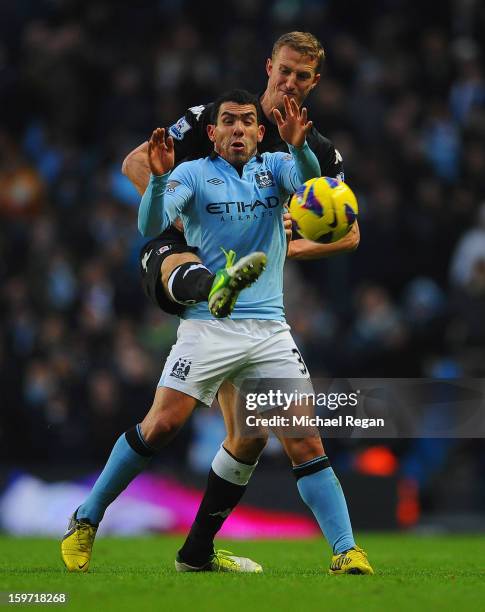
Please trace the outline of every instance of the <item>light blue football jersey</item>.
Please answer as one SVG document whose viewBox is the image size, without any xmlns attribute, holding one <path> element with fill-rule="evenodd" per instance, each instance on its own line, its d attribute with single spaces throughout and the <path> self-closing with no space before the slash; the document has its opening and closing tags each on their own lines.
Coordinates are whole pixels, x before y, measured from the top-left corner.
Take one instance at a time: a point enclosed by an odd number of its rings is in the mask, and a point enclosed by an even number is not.
<svg viewBox="0 0 485 612">
<path fill-rule="evenodd" d="M 198 254 L 202 261 L 212 272 L 226 265 L 222 249 L 235 251 L 238 259 L 254 251 L 266 252 L 268 263 L 266 269 L 255 284 L 241 292 L 231 317 L 235 319 L 270 319 L 284 321 L 283 290 L 283 268 L 287 247 L 282 217 L 288 198 L 302 182 L 319 175 L 318 160 L 305 144 L 305 163 L 296 162 L 293 156 L 283 152 L 257 154 L 246 163 L 240 176 L 235 167 L 221 157 L 215 154 L 205 158 L 183 163 L 176 167 L 169 177 L 152 177 L 142 200 L 140 211 L 145 207 L 153 205 L 154 199 L 163 199 L 153 233 L 163 232 L 178 216 L 182 219 L 187 243 L 198 248 Z M 186 308 L 182 317 L 186 319 L 213 319 L 205 301 Z"/>
</svg>

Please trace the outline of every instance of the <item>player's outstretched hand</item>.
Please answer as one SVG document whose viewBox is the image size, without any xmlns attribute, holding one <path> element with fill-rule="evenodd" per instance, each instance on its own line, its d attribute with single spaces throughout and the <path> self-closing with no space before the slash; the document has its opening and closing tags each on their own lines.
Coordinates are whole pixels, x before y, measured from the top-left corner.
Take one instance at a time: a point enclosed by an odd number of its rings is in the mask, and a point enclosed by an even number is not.
<svg viewBox="0 0 485 612">
<path fill-rule="evenodd" d="M 285 119 L 277 108 L 273 108 L 273 115 L 277 124 L 280 135 L 284 141 L 291 145 L 298 147 L 303 146 L 308 132 L 312 126 L 312 121 L 307 121 L 307 108 L 299 108 L 294 98 L 289 99 L 288 96 L 284 96 Z"/>
<path fill-rule="evenodd" d="M 169 136 L 165 138 L 165 128 L 158 128 L 153 131 L 148 144 L 148 157 L 151 173 L 154 175 L 159 176 L 172 170 L 175 160 L 173 137 Z"/>
</svg>

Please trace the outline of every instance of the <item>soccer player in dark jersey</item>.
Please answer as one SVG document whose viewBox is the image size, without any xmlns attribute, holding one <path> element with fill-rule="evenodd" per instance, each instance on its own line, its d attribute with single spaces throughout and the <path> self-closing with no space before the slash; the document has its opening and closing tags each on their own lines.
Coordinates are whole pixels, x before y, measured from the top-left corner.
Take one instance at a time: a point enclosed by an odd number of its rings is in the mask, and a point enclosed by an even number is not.
<svg viewBox="0 0 485 612">
<path fill-rule="evenodd" d="M 223 412 L 228 434 L 213 462 L 205 494 L 190 533 L 180 552 L 180 558 L 190 566 L 205 567 L 213 549 L 213 539 L 232 509 L 236 506 L 243 494 L 267 440 L 239 438 L 234 424 L 235 391 L 229 383 L 224 383 L 219 390 L 218 398 Z M 266 64 L 268 79 L 267 88 L 258 97 L 265 135 L 259 146 L 260 152 L 288 151 L 280 136 L 272 112 L 275 107 L 284 114 L 284 95 L 294 100 L 300 106 L 319 81 L 324 52 L 318 40 L 310 33 L 292 32 L 282 36 L 275 42 L 272 53 Z M 172 227 L 145 245 L 140 255 L 140 265 L 144 290 L 153 302 L 166 312 L 180 315 L 184 301 L 207 301 L 210 287 L 210 271 L 204 268 L 194 249 L 187 245 L 183 233 Z M 167 130 L 174 142 L 176 164 L 210 154 L 213 146 L 207 135 L 213 104 L 190 107 L 182 117 Z M 333 244 L 318 244 L 302 238 L 289 242 L 288 257 L 298 259 L 315 259 L 356 249 L 359 241 L 359 227 L 354 223 L 354 227 L 346 237 Z M 307 142 L 316 155 L 323 175 L 343 179 L 342 158 L 331 142 L 313 127 L 307 135 Z M 122 169 L 141 194 L 145 192 L 150 176 L 147 141 L 127 156 Z"/>
<path fill-rule="evenodd" d="M 259 100 L 265 135 L 260 147 L 261 152 L 287 151 L 285 143 L 281 140 L 272 113 L 273 107 L 284 113 L 283 96 L 287 95 L 301 105 L 320 79 L 320 70 L 325 54 L 317 39 L 308 33 L 292 32 L 280 37 L 274 45 L 271 58 L 267 60 L 266 69 L 268 76 L 267 86 Z M 144 290 L 165 311 L 179 314 L 183 306 L 175 301 L 167 290 L 168 270 L 172 271 L 175 264 L 200 261 L 188 246 L 182 232 L 173 227 L 145 245 L 140 257 Z M 209 155 L 211 151 L 211 144 L 207 136 L 207 127 L 210 122 L 212 103 L 189 108 L 183 117 L 167 130 L 174 140 L 176 163 Z M 307 259 L 319 258 L 356 249 L 359 241 L 359 226 L 355 223 L 350 233 L 338 242 L 331 244 L 319 244 L 303 239 L 293 240 L 289 247 L 288 258 Z M 306 140 L 316 155 L 320 165 L 322 175 L 343 179 L 343 165 L 341 156 L 330 141 L 313 127 Z M 150 174 L 148 159 L 148 142 L 145 142 L 127 156 L 123 164 L 123 171 L 142 195 L 147 187 Z M 186 282 L 188 290 L 193 290 L 194 283 Z M 180 296 L 182 303 L 185 296 L 183 289 Z"/>
</svg>

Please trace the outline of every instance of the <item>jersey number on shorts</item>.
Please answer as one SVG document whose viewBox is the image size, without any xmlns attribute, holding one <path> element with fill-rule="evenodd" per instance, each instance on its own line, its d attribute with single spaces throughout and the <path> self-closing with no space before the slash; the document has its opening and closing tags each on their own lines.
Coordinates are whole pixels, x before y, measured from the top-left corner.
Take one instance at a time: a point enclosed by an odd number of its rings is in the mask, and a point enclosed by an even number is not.
<svg viewBox="0 0 485 612">
<path fill-rule="evenodd" d="M 308 371 L 306 366 L 301 355 L 301 354 L 298 349 L 294 348 L 293 350 L 292 348 L 292 353 L 296 356 L 297 360 L 301 367 L 300 368 L 300 372 L 304 375 L 306 375 Z"/>
</svg>

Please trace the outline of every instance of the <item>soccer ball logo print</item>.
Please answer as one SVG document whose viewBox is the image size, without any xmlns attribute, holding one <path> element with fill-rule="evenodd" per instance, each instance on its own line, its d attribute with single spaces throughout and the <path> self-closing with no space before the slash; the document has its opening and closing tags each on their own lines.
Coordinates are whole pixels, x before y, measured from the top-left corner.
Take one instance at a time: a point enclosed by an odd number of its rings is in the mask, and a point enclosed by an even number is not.
<svg viewBox="0 0 485 612">
<path fill-rule="evenodd" d="M 173 366 L 170 376 L 174 377 L 180 380 L 185 381 L 190 371 L 192 361 L 190 360 L 179 358 Z"/>
</svg>

